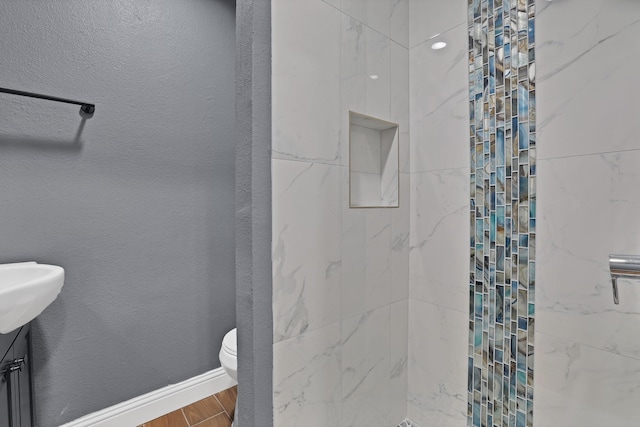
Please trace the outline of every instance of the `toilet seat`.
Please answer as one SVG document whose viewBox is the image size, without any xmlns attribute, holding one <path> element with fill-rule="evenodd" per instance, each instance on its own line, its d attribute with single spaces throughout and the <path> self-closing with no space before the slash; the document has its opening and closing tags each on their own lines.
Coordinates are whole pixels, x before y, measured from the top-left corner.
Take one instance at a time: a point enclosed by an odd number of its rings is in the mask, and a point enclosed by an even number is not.
<svg viewBox="0 0 640 427">
<path fill-rule="evenodd" d="M 224 336 L 219 354 L 220 363 L 225 371 L 233 380 L 237 382 L 237 330 L 235 327 Z M 236 400 L 235 412 L 232 427 L 238 427 L 237 418 L 238 420 L 238 401 Z"/>
<path fill-rule="evenodd" d="M 228 353 L 233 356 L 237 356 L 237 330 L 238 329 L 234 328 L 225 335 L 223 339 L 222 348 Z"/>
<path fill-rule="evenodd" d="M 220 363 L 227 374 L 237 382 L 237 330 L 234 328 L 224 336 L 219 355 Z"/>
</svg>

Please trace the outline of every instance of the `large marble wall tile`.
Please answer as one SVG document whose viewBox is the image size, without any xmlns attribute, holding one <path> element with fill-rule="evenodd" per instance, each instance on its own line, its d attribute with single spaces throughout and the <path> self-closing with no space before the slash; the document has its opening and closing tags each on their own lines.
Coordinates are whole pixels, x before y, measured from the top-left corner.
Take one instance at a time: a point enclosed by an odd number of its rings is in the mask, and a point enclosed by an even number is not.
<svg viewBox="0 0 640 427">
<path fill-rule="evenodd" d="M 462 168 L 431 172 L 411 174 L 411 186 L 412 190 L 411 207 L 412 227 L 411 231 L 410 276 L 410 297 L 461 311 L 469 310 L 469 292 L 468 288 L 469 276 L 469 186 L 468 169 Z"/>
<path fill-rule="evenodd" d="M 469 112 L 468 89 L 468 40 L 466 26 L 460 26 L 446 34 L 447 48 L 440 50 L 433 50 L 428 42 L 410 50 L 410 71 L 411 91 L 410 98 L 411 173 L 442 169 L 468 167 L 469 163 Z"/>
<path fill-rule="evenodd" d="M 375 30 L 385 36 L 389 38 L 390 30 L 390 26 L 391 0 L 341 0 L 341 10 L 347 14 Z"/>
<path fill-rule="evenodd" d="M 371 208 L 359 209 L 349 208 L 348 198 L 349 186 L 347 168 L 342 168 L 342 174 L 341 267 L 342 280 L 340 289 L 342 320 L 405 298 L 408 293 L 409 259 L 409 188 L 409 174 L 400 174 L 401 193 L 400 208 Z"/>
<path fill-rule="evenodd" d="M 275 159 L 272 161 L 273 217 L 273 285 L 274 341 L 279 341 L 335 322 L 340 319 L 341 249 L 341 176 L 343 167 Z"/>
<path fill-rule="evenodd" d="M 400 192 L 399 207 L 391 210 L 391 256 L 390 260 L 391 276 L 390 301 L 398 301 L 409 297 L 409 270 L 410 246 L 410 174 L 400 173 Z"/>
<path fill-rule="evenodd" d="M 403 46 L 408 48 L 409 36 L 409 28 L 408 24 L 409 14 L 409 0 L 342 0 L 340 7 L 342 11 Z"/>
<path fill-rule="evenodd" d="M 394 426 L 406 418 L 407 414 L 408 388 L 408 332 L 409 300 L 406 299 L 393 303 L 389 306 L 390 312 L 390 330 L 391 334 L 389 347 L 390 353 L 390 361 L 389 366 L 390 370 L 389 385 L 389 418 Z"/>
<path fill-rule="evenodd" d="M 349 169 L 345 167 L 342 172 L 342 215 L 341 226 L 342 278 L 340 290 L 341 294 L 341 318 L 345 319 L 367 311 L 365 302 L 366 276 L 366 217 L 368 209 L 355 209 L 349 208 Z"/>
<path fill-rule="evenodd" d="M 365 218 L 366 229 L 365 238 L 365 254 L 366 258 L 365 263 L 366 267 L 365 276 L 365 291 L 362 296 L 365 302 L 365 308 L 369 309 L 386 305 L 390 302 L 391 284 L 391 219 L 392 209 L 368 209 Z"/>
<path fill-rule="evenodd" d="M 408 307 L 410 178 L 409 101 L 408 0 L 273 0 L 273 257 L 274 283 L 274 396 L 275 426 L 322 426 L 395 425 L 406 416 Z M 397 123 L 400 127 L 400 208 L 349 209 L 349 114 L 350 110 Z M 343 343 L 346 361 L 342 369 Z M 351 389 L 343 394 L 342 384 Z"/>
<path fill-rule="evenodd" d="M 633 125 L 640 110 L 640 87 L 637 83 L 640 60 L 640 1 L 582 0 L 568 0 L 552 2 L 538 0 L 539 18 L 536 22 L 538 91 L 537 99 L 539 151 L 539 159 L 606 152 L 640 148 L 640 142 Z"/>
<path fill-rule="evenodd" d="M 341 135 L 346 144 L 348 140 L 348 112 L 352 111 L 393 122 L 390 117 L 391 91 L 391 42 L 388 38 L 366 26 L 359 21 L 347 15 L 342 15 L 341 23 L 340 73 L 341 111 L 343 128 Z"/>
<path fill-rule="evenodd" d="M 342 326 L 342 426 L 357 427 L 386 427 L 395 425 L 404 419 L 407 413 L 407 344 L 408 300 L 401 301 L 372 310 L 343 321 Z"/>
<path fill-rule="evenodd" d="M 348 165 L 349 123 L 349 110 L 399 124 L 400 134 L 400 172 L 409 172 L 408 160 L 409 156 L 409 141 L 407 137 L 409 132 L 409 58 L 408 49 L 399 45 L 355 19 L 345 14 L 342 18 L 341 54 L 340 67 L 340 94 L 341 98 L 340 113 L 341 130 L 340 135 L 343 148 L 344 165 Z"/>
<path fill-rule="evenodd" d="M 341 7 L 341 0 L 321 0 L 328 4 L 334 7 L 339 10 Z"/>
<path fill-rule="evenodd" d="M 467 1 L 463 0 L 410 0 L 409 27 L 410 37 L 410 47 L 412 48 L 424 42 L 433 36 L 460 25 L 465 28 L 467 20 Z"/>
<path fill-rule="evenodd" d="M 613 304 L 608 258 L 609 253 L 640 254 L 640 223 L 637 218 L 640 207 L 640 193 L 638 185 L 640 181 L 640 151 L 545 160 L 538 162 L 539 227 L 536 245 L 538 287 L 536 293 L 537 331 L 624 355 L 640 359 L 640 287 L 634 282 L 620 280 L 620 305 Z"/>
<path fill-rule="evenodd" d="M 390 38 L 404 47 L 409 48 L 410 27 L 409 26 L 410 0 L 390 0 L 390 5 L 391 9 L 390 16 Z"/>
<path fill-rule="evenodd" d="M 390 309 L 388 305 L 342 321 L 342 426 L 383 427 L 392 425 L 393 421 L 400 421 L 390 419 L 390 408 L 389 391 L 391 370 L 390 365 L 390 350 L 391 326 Z"/>
<path fill-rule="evenodd" d="M 468 313 L 441 307 L 431 304 L 409 299 L 409 338 L 408 418 L 421 426 L 461 426 L 466 424 L 467 412 L 467 369 Z"/>
<path fill-rule="evenodd" d="M 616 355 L 597 349 L 536 332 L 536 349 L 535 360 L 536 366 L 534 411 L 536 415 L 535 425 L 547 427 L 628 427 L 637 426 L 640 415 L 640 361 Z"/>
<path fill-rule="evenodd" d="M 398 206 L 399 184 L 399 174 L 400 172 L 398 168 L 399 163 L 398 138 L 397 130 L 391 129 L 382 132 L 382 141 L 383 151 L 388 153 L 385 159 L 381 159 L 381 174 L 380 178 L 381 198 L 382 206 L 390 207 L 391 206 Z"/>
<path fill-rule="evenodd" d="M 390 43 L 390 111 L 389 115 L 390 121 L 399 124 L 399 129 L 401 133 L 408 133 L 410 129 L 410 114 L 409 110 L 410 106 L 409 101 L 410 92 L 409 73 L 409 50 L 394 43 Z M 409 149 L 408 139 L 403 148 Z M 409 169 L 402 168 L 402 172 L 409 172 Z"/>
<path fill-rule="evenodd" d="M 272 73 L 272 111 L 273 131 L 272 154 L 274 158 L 303 160 L 331 164 L 346 164 L 346 147 L 341 146 L 340 129 L 340 41 L 341 13 L 333 7 L 321 1 L 274 0 L 272 8 L 272 42 L 273 50 Z"/>
<path fill-rule="evenodd" d="M 408 299 L 390 304 L 342 321 L 342 419 L 341 426 L 358 427 L 386 427 L 395 425 L 406 417 L 407 405 Z"/>
<path fill-rule="evenodd" d="M 350 167 L 352 172 L 361 172 L 380 175 L 381 165 L 381 146 L 380 142 L 381 138 L 380 131 L 352 124 L 350 132 L 350 152 L 351 156 Z M 376 140 L 376 144 L 371 142 Z"/>
<path fill-rule="evenodd" d="M 273 372 L 274 394 L 274 425 L 280 427 L 317 427 L 340 426 L 342 399 L 341 382 L 341 328 L 339 322 L 274 344 L 274 368 Z"/>
<path fill-rule="evenodd" d="M 411 141 L 410 137 L 409 128 L 407 128 L 407 132 L 403 132 L 400 128 L 399 141 L 399 171 L 402 173 L 410 173 L 410 145 Z"/>
<path fill-rule="evenodd" d="M 354 196 L 354 204 L 365 206 L 375 206 L 381 204 L 380 189 L 381 186 L 380 181 L 380 176 L 369 173 L 356 172 L 352 172 L 350 178 L 352 182 L 352 192 L 358 196 Z"/>
</svg>

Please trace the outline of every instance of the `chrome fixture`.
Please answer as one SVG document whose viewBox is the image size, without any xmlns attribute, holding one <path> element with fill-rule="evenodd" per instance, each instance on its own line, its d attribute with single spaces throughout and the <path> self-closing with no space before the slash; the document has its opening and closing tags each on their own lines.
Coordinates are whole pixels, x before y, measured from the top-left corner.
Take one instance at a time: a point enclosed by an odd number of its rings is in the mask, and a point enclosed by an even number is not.
<svg viewBox="0 0 640 427">
<path fill-rule="evenodd" d="M 619 304 L 619 298 L 617 282 L 618 278 L 633 279 L 640 280 L 640 255 L 630 255 L 610 254 L 609 257 L 610 270 L 612 283 L 614 304 Z"/>
</svg>

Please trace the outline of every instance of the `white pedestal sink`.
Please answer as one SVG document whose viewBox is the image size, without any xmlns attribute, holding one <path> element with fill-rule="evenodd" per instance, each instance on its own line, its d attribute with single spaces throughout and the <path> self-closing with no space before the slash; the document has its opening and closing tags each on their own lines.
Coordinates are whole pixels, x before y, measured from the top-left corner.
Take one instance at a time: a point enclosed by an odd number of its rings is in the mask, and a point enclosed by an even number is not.
<svg viewBox="0 0 640 427">
<path fill-rule="evenodd" d="M 36 317 L 56 299 L 64 284 L 64 269 L 58 266 L 49 265 L 32 262 L 24 262 L 26 263 L 0 264 L 0 334 L 8 333 L 28 323 Z"/>
</svg>

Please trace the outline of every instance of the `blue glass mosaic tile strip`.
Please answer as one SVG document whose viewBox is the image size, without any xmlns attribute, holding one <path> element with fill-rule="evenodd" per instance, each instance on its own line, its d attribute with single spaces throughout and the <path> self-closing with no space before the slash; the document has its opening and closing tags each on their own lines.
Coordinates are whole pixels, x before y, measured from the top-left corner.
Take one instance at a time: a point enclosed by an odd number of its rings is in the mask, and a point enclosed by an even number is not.
<svg viewBox="0 0 640 427">
<path fill-rule="evenodd" d="M 470 179 L 470 294 L 468 393 L 468 427 L 533 427 L 533 367 L 535 307 L 536 147 L 535 40 L 535 0 L 468 0 L 469 49 Z"/>
</svg>

